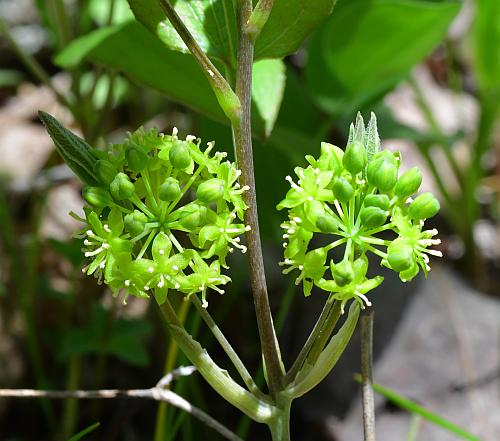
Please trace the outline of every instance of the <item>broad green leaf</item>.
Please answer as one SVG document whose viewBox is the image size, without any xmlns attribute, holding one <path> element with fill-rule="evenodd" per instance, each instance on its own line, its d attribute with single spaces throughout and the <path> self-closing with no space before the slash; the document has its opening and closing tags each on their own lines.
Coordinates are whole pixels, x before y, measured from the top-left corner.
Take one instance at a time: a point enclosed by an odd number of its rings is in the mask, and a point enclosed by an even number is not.
<svg viewBox="0 0 500 441">
<path fill-rule="evenodd" d="M 377 99 L 392 88 L 407 75 L 410 69 L 434 49 L 443 37 L 451 21 L 459 11 L 461 4 L 455 1 L 385 0 L 339 0 L 335 12 L 311 43 L 308 64 L 306 70 L 308 85 L 320 105 L 329 112 L 337 116 L 351 115 L 368 103 Z"/>
<path fill-rule="evenodd" d="M 260 116 L 263 120 L 265 131 L 265 135 L 269 136 L 276 121 L 284 93 L 286 79 L 284 63 L 280 60 L 262 60 L 255 63 L 253 67 L 253 78 L 252 97 L 256 110 L 255 114 Z"/>
<path fill-rule="evenodd" d="M 402 409 L 404 409 L 413 414 L 418 415 L 430 422 L 444 429 L 462 439 L 470 441 L 480 441 L 480 438 L 440 416 L 425 408 L 410 400 L 405 397 L 398 394 L 392 390 L 375 383 L 373 385 L 374 391 L 382 395 L 394 404 Z M 359 383 L 361 380 L 361 376 L 356 375 L 356 379 Z"/>
<path fill-rule="evenodd" d="M 282 58 L 298 50 L 302 43 L 331 13 L 337 0 L 275 0 L 273 8 L 269 17 L 257 40 L 255 50 L 255 59 L 270 58 Z"/>
<path fill-rule="evenodd" d="M 96 429 L 100 426 L 100 422 L 97 422 L 79 432 L 70 438 L 68 441 L 78 441 Z"/>
<path fill-rule="evenodd" d="M 236 17 L 232 0 L 179 0 L 171 2 L 179 16 L 199 45 L 208 56 L 217 59 L 230 65 L 234 65 L 236 54 Z M 187 48 L 168 19 L 158 0 L 127 0 L 137 20 L 160 39 L 168 48 L 186 53 L 190 52 Z"/>
<path fill-rule="evenodd" d="M 74 41 L 55 58 L 55 63 L 64 68 L 75 67 L 84 60 L 89 60 L 121 71 L 137 82 L 151 87 L 165 94 L 169 97 L 215 120 L 226 122 L 225 117 L 208 82 L 192 56 L 169 49 L 150 33 L 140 24 L 134 21 L 121 25 L 100 29 Z M 254 132 L 258 135 L 264 137 L 269 135 L 276 119 L 281 103 L 285 81 L 284 66 L 280 60 L 263 60 L 254 64 L 253 99 L 253 122 Z"/>
</svg>

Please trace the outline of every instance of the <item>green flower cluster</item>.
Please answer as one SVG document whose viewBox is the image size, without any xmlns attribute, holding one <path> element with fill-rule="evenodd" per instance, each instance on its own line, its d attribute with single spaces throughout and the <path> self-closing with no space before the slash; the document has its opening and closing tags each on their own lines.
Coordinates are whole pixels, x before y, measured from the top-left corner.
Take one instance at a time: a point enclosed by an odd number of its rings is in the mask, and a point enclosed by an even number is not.
<svg viewBox="0 0 500 441">
<path fill-rule="evenodd" d="M 93 171 L 99 180 L 99 185 L 84 187 L 83 197 L 89 205 L 84 209 L 86 226 L 80 235 L 84 240 L 84 253 L 91 263 L 83 270 L 88 274 L 93 274 L 110 286 L 115 293 L 122 289 L 135 296 L 147 297 L 153 292 L 159 304 L 164 302 L 170 288 L 188 295 L 201 293 L 203 305 L 207 307 L 206 294 L 209 288 L 224 293 L 220 286 L 231 280 L 221 273 L 221 267 L 227 268 L 226 257 L 235 248 L 246 251 L 238 236 L 250 229 L 242 223 L 245 204 L 241 194 L 248 189 L 236 182 L 241 173 L 232 162 L 224 160 L 226 153 L 211 154 L 214 144 L 210 142 L 204 152 L 200 148 L 200 140 L 192 136 L 180 141 L 175 128 L 171 136 L 160 134 L 155 130 L 146 131 L 141 128 L 128 136 L 124 143 L 112 145 L 108 151 L 91 150 L 97 160 Z"/>
<path fill-rule="evenodd" d="M 368 260 L 366 255 L 369 251 L 381 258 L 381 264 L 398 272 L 401 280 L 408 281 L 414 278 L 421 268 L 425 274 L 430 270 L 428 254 L 441 256 L 441 252 L 427 248 L 440 243 L 440 239 L 433 239 L 438 230 L 423 230 L 424 220 L 437 214 L 440 207 L 436 198 L 430 193 L 423 193 L 412 199 L 422 183 L 422 173 L 415 167 L 398 176 L 401 154 L 380 149 L 380 141 L 374 114 L 366 127 L 359 113 L 355 125 L 351 124 L 348 142 L 345 151 L 330 144 L 322 143 L 320 157 L 305 156 L 309 164 L 307 168 L 295 167 L 298 182 L 287 176 L 291 188 L 276 208 L 289 208 L 289 220 L 281 224 L 284 231 L 284 261 L 280 263 L 287 266 L 284 273 L 297 269 L 300 273 L 295 283 L 303 283 L 304 295 L 309 296 L 314 285 L 333 294 L 335 299 L 342 301 L 342 309 L 348 300 L 355 299 L 363 307 L 372 305 L 366 295 L 383 281 L 382 277 L 367 278 Z M 332 235 L 333 239 L 328 245 L 310 250 L 309 246 L 314 234 Z M 330 251 L 340 246 L 345 248 L 342 260 L 336 262 L 328 256 Z M 395 239 L 389 240 L 376 236 L 384 231 L 393 231 Z"/>
</svg>

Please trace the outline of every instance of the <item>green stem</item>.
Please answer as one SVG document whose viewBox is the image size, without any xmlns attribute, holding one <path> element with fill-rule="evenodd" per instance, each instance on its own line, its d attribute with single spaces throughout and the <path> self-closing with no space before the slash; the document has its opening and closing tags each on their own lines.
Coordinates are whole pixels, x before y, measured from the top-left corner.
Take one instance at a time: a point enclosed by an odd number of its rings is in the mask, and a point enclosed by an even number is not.
<svg viewBox="0 0 500 441">
<path fill-rule="evenodd" d="M 167 323 L 172 336 L 180 348 L 186 356 L 210 385 L 227 401 L 254 420 L 263 423 L 268 423 L 275 417 L 276 409 L 271 403 L 262 400 L 243 388 L 231 378 L 227 371 L 220 368 L 201 345 L 193 339 L 181 324 L 168 299 L 160 307 L 162 313 Z"/>
<path fill-rule="evenodd" d="M 245 213 L 245 224 L 252 228 L 246 234 L 248 250 L 250 279 L 262 351 L 266 367 L 269 389 L 272 396 L 276 396 L 282 387 L 284 373 L 282 367 L 280 351 L 274 328 L 267 290 L 259 228 L 255 184 L 251 127 L 251 98 L 252 82 L 253 44 L 249 35 L 244 32 L 245 23 L 247 23 L 252 11 L 251 0 L 240 0 L 237 2 L 238 12 L 239 44 L 237 61 L 236 92 L 241 104 L 241 115 L 233 124 L 233 136 L 237 163 L 242 172 L 240 179 L 242 186 L 250 189 L 242 195 L 248 208 Z"/>
<path fill-rule="evenodd" d="M 69 439 L 74 433 L 77 425 L 79 402 L 76 398 L 70 398 L 64 401 L 62 424 L 63 424 L 63 432 L 62 436 L 64 440 Z M 77 356 L 70 357 L 66 390 L 73 391 L 79 389 L 81 369 L 81 358 Z"/>
<path fill-rule="evenodd" d="M 279 401 L 281 401 L 280 405 L 280 409 L 276 416 L 268 426 L 271 432 L 272 438 L 273 441 L 290 441 L 290 411 L 291 407 L 292 399 L 287 396 L 283 396 Z"/>
<path fill-rule="evenodd" d="M 174 8 L 168 0 L 159 0 L 159 3 L 165 12 L 169 20 L 200 66 L 203 72 L 206 76 L 225 114 L 231 122 L 235 121 L 238 117 L 240 112 L 240 104 L 239 99 L 223 76 L 200 47 L 177 13 Z"/>
<path fill-rule="evenodd" d="M 254 395 L 262 399 L 267 399 L 267 398 L 258 387 L 245 366 L 211 316 L 208 312 L 206 308 L 203 307 L 198 297 L 193 295 L 191 296 L 191 300 L 200 315 L 233 364 L 247 387 Z"/>
<path fill-rule="evenodd" d="M 166 419 L 168 403 L 163 401 L 158 404 L 155 428 L 154 441 L 164 441 L 166 438 Z M 165 362 L 164 374 L 172 372 L 175 367 L 178 351 L 178 346 L 172 338 L 169 344 Z M 179 318 L 180 323 L 184 324 L 185 323 L 190 304 L 189 302 L 182 302 L 180 309 Z"/>
<path fill-rule="evenodd" d="M 362 401 L 363 417 L 364 441 L 375 441 L 375 419 L 374 398 L 372 373 L 373 357 L 373 321 L 374 313 L 372 309 L 363 313 L 361 317 L 361 368 L 362 390 Z"/>
<path fill-rule="evenodd" d="M 307 340 L 289 371 L 287 373 L 285 379 L 285 383 L 288 384 L 292 382 L 302 367 L 306 359 L 318 336 L 321 332 L 328 316 L 333 308 L 335 302 L 331 295 L 327 300 L 320 315 Z"/>
</svg>

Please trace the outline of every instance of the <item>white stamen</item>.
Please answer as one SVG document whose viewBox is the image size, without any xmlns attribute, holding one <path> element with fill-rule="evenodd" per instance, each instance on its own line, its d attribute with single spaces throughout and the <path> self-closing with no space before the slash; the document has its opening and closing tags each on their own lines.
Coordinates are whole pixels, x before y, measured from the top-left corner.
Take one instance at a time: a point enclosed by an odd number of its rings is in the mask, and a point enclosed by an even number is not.
<svg viewBox="0 0 500 441">
<path fill-rule="evenodd" d="M 172 136 L 174 136 L 174 137 L 178 135 L 178 131 L 177 127 L 173 127 L 172 132 Z"/>
<path fill-rule="evenodd" d="M 104 227 L 104 229 L 107 233 L 111 233 L 111 230 L 108 224 L 104 224 L 103 229 Z"/>
<path fill-rule="evenodd" d="M 196 138 L 196 137 L 192 135 L 188 135 L 186 136 L 186 140 L 187 142 L 191 142 L 197 139 Z"/>
<path fill-rule="evenodd" d="M 124 281 L 125 286 L 129 287 L 131 282 L 130 281 L 129 279 L 128 279 Z"/>
</svg>

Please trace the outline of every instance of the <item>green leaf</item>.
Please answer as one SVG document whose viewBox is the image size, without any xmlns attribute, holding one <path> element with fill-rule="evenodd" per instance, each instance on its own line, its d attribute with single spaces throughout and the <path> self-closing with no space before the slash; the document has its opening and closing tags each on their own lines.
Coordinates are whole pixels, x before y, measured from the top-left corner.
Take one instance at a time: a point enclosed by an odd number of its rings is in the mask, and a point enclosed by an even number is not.
<svg viewBox="0 0 500 441">
<path fill-rule="evenodd" d="M 451 21 L 459 11 L 461 4 L 456 1 L 384 0 L 340 0 L 335 12 L 311 43 L 306 73 L 309 87 L 319 104 L 327 111 L 338 116 L 353 115 L 356 110 L 371 102 L 376 100 L 392 88 L 407 75 L 411 68 L 433 50 L 443 37 Z"/>
<path fill-rule="evenodd" d="M 253 79 L 252 96 L 255 109 L 254 113 L 262 118 L 266 137 L 270 135 L 276 121 L 283 97 L 286 82 L 285 67 L 284 63 L 280 60 L 263 60 L 256 62 L 253 66 Z"/>
<path fill-rule="evenodd" d="M 99 424 L 101 423 L 97 422 L 88 427 L 71 437 L 68 441 L 78 441 L 88 434 L 95 430 L 96 429 L 101 425 Z"/>
<path fill-rule="evenodd" d="M 55 62 L 60 66 L 67 69 L 75 66 L 87 59 L 121 71 L 133 79 L 162 92 L 172 99 L 181 103 L 217 121 L 227 122 L 225 117 L 208 82 L 192 56 L 168 49 L 141 25 L 135 21 L 121 25 L 100 29 L 74 41 L 56 57 Z M 285 82 L 284 64 L 278 60 L 263 60 L 254 64 L 253 99 L 253 114 L 254 132 L 263 137 L 268 136 L 271 132 L 281 104 Z"/>
<path fill-rule="evenodd" d="M 172 3 L 177 13 L 203 51 L 210 57 L 234 66 L 236 57 L 236 17 L 232 0 L 178 0 Z M 137 20 L 162 41 L 168 48 L 185 53 L 189 52 L 187 48 L 168 19 L 158 0 L 127 0 Z"/>
<path fill-rule="evenodd" d="M 270 58 L 281 58 L 297 51 L 303 42 L 331 13 L 337 0 L 275 0 L 273 8 L 269 17 L 257 40 L 255 50 L 255 59 Z"/>
<path fill-rule="evenodd" d="M 495 102 L 497 107 L 500 96 L 500 2 L 497 0 L 484 0 L 476 2 L 476 15 L 472 34 L 474 51 L 473 56 L 475 71 L 481 92 L 484 98 L 489 99 Z"/>
<path fill-rule="evenodd" d="M 464 429 L 460 427 L 440 416 L 389 389 L 378 384 L 374 383 L 373 386 L 374 391 L 382 395 L 397 406 L 413 414 L 418 415 L 430 422 L 458 436 L 459 438 L 470 441 L 480 441 L 480 438 L 471 434 Z M 356 381 L 361 382 L 361 377 L 359 374 L 355 376 Z"/>
<path fill-rule="evenodd" d="M 43 111 L 39 111 L 38 115 L 54 143 L 57 151 L 72 170 L 85 184 L 92 186 L 99 185 L 99 180 L 94 171 L 96 160 L 91 153 L 92 147 L 79 137 L 60 124 L 54 117 Z"/>
</svg>

